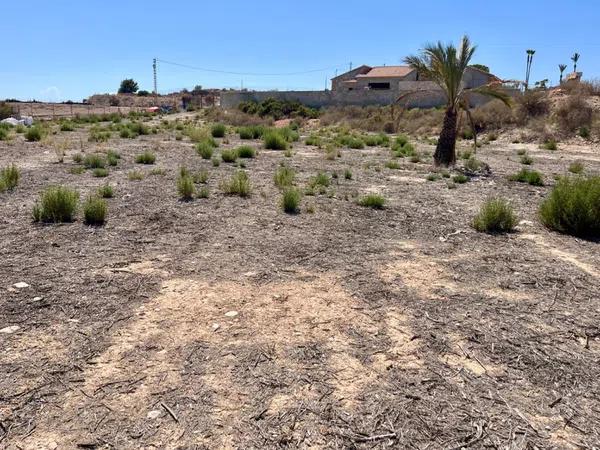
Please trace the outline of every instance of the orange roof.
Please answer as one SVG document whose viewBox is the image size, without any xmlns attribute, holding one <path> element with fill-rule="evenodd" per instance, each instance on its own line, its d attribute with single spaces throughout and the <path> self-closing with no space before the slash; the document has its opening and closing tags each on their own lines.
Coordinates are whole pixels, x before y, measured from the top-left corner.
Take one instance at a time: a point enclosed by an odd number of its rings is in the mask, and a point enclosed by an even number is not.
<svg viewBox="0 0 600 450">
<path fill-rule="evenodd" d="M 380 78 L 384 78 L 389 77 L 394 78 L 399 77 L 403 77 L 407 75 L 415 69 L 408 66 L 380 66 L 378 67 L 373 67 L 368 73 L 364 74 L 357 75 L 357 77 Z"/>
</svg>

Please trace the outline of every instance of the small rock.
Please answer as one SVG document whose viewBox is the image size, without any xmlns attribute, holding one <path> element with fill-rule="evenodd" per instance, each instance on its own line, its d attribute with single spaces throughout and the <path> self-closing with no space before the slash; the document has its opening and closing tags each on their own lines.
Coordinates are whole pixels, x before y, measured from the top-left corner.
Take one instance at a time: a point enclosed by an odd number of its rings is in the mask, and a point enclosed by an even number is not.
<svg viewBox="0 0 600 450">
<path fill-rule="evenodd" d="M 43 300 L 43 297 L 41 296 L 36 296 L 38 297 L 34 297 L 33 300 L 35 302 L 37 302 Z"/>
<path fill-rule="evenodd" d="M 150 419 L 156 419 L 161 416 L 162 412 L 159 410 L 153 410 L 149 412 L 148 411 L 147 418 Z"/>
<path fill-rule="evenodd" d="M 215 331 L 216 331 L 220 328 L 220 324 L 216 323 L 215 322 L 212 326 L 212 330 Z"/>
<path fill-rule="evenodd" d="M 533 226 L 533 222 L 528 220 L 521 220 L 519 223 L 519 225 L 524 226 Z"/>
<path fill-rule="evenodd" d="M 9 326 L 2 329 L 0 329 L 0 333 L 11 334 L 19 330 L 20 328 L 19 326 L 15 325 L 11 326 Z"/>
<path fill-rule="evenodd" d="M 257 272 L 255 272 L 249 271 L 251 272 L 247 272 L 243 274 L 246 277 L 253 277 L 257 275 Z"/>
<path fill-rule="evenodd" d="M 14 284 L 13 287 L 18 289 L 22 289 L 30 287 L 30 285 L 24 282 L 18 282 Z"/>
<path fill-rule="evenodd" d="M 238 312 L 236 311 L 229 311 L 224 315 L 227 317 L 233 318 L 237 316 L 238 316 Z"/>
<path fill-rule="evenodd" d="M 58 448 L 58 444 L 55 442 L 50 442 L 49 444 L 48 442 L 47 449 L 50 450 L 56 450 Z"/>
</svg>

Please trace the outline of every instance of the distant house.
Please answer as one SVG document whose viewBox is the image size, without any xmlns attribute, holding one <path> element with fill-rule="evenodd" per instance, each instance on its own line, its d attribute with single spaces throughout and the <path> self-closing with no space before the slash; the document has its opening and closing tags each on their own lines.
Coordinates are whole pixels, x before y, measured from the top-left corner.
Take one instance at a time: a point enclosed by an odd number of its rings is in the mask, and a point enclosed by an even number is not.
<svg viewBox="0 0 600 450">
<path fill-rule="evenodd" d="M 417 90 L 422 87 L 431 87 L 431 81 L 427 80 L 420 76 L 416 70 L 408 66 L 378 66 L 374 67 L 363 65 L 350 71 L 340 75 L 332 79 L 332 91 L 342 92 L 370 90 L 410 91 Z M 463 82 L 467 88 L 472 88 L 481 86 L 500 79 L 494 75 L 474 67 L 468 67 L 464 76 Z M 419 86 L 420 81 L 423 85 Z"/>
</svg>

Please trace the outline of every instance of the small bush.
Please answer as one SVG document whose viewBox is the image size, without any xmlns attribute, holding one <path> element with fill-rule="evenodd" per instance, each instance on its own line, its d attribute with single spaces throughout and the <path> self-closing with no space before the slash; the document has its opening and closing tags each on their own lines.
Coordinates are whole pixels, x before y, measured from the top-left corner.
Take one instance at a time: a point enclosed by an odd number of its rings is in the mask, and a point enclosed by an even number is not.
<svg viewBox="0 0 600 450">
<path fill-rule="evenodd" d="M 95 225 L 93 226 L 104 225 L 107 213 L 107 205 L 106 201 L 101 198 L 94 196 L 89 196 L 86 200 L 83 206 L 84 218 L 85 223 L 89 225 Z"/>
<path fill-rule="evenodd" d="M 548 139 L 540 146 L 544 149 L 553 151 L 558 149 L 557 141 L 551 138 L 552 139 Z"/>
<path fill-rule="evenodd" d="M 469 177 L 463 174 L 457 174 L 452 177 L 452 181 L 457 184 L 463 184 L 469 181 Z"/>
<path fill-rule="evenodd" d="M 396 137 L 395 142 L 398 146 L 402 147 L 409 143 L 409 141 L 408 137 L 402 134 L 401 134 Z"/>
<path fill-rule="evenodd" d="M 417 163 L 421 161 L 422 158 L 420 153 L 416 152 L 414 154 L 410 156 L 409 161 L 413 163 Z"/>
<path fill-rule="evenodd" d="M 65 132 L 70 132 L 75 131 L 75 125 L 73 122 L 69 121 L 65 121 L 61 123 L 60 127 L 60 131 Z"/>
<path fill-rule="evenodd" d="M 583 172 L 584 168 L 583 163 L 579 161 L 574 161 L 576 162 L 571 163 L 568 168 L 568 171 L 575 174 L 579 174 Z"/>
<path fill-rule="evenodd" d="M 95 168 L 92 173 L 94 177 L 107 177 L 109 173 L 107 169 L 105 168 Z"/>
<path fill-rule="evenodd" d="M 85 167 L 80 166 L 70 167 L 69 172 L 72 174 L 79 175 L 85 172 Z"/>
<path fill-rule="evenodd" d="M 527 152 L 526 149 L 518 149 L 517 151 L 517 155 L 521 156 L 526 155 Z"/>
<path fill-rule="evenodd" d="M 317 186 L 328 187 L 330 184 L 330 180 L 329 176 L 325 173 L 323 172 L 319 172 L 316 176 L 312 177 L 309 181 L 309 186 L 312 188 L 319 187 Z"/>
<path fill-rule="evenodd" d="M 97 129 L 98 128 L 93 128 L 90 130 L 90 134 L 88 140 L 91 142 L 105 142 L 109 140 L 111 136 L 111 132 L 107 130 Z"/>
<path fill-rule="evenodd" d="M 256 151 L 253 147 L 246 145 L 238 147 L 236 151 L 238 156 L 241 158 L 254 158 L 256 155 Z"/>
<path fill-rule="evenodd" d="M 144 175 L 143 172 L 135 170 L 133 170 L 128 173 L 128 179 L 131 181 L 139 181 L 144 179 Z"/>
<path fill-rule="evenodd" d="M 112 186 L 108 184 L 105 184 L 98 189 L 98 195 L 103 198 L 112 198 L 114 195 L 114 190 Z"/>
<path fill-rule="evenodd" d="M 20 177 L 20 172 L 18 168 L 13 164 L 0 170 L 0 193 L 7 190 L 11 191 L 18 185 Z"/>
<path fill-rule="evenodd" d="M 426 176 L 426 180 L 429 181 L 436 181 L 440 179 L 442 177 L 438 174 L 432 173 Z"/>
<path fill-rule="evenodd" d="M 590 137 L 590 130 L 589 126 L 583 126 L 579 128 L 578 135 L 583 138 L 585 139 L 589 139 Z"/>
<path fill-rule="evenodd" d="M 280 133 L 273 131 L 268 131 L 263 136 L 264 144 L 266 149 L 277 150 L 286 150 L 288 145 L 286 140 Z"/>
<path fill-rule="evenodd" d="M 320 146 L 322 143 L 321 139 L 319 136 L 315 135 L 311 135 L 305 139 L 305 144 L 309 146 Z"/>
<path fill-rule="evenodd" d="M 30 142 L 39 141 L 41 140 L 43 136 L 43 132 L 41 128 L 37 126 L 30 126 L 25 133 L 25 139 Z"/>
<path fill-rule="evenodd" d="M 222 124 L 214 124 L 211 129 L 211 133 L 212 137 L 217 138 L 222 138 L 225 136 L 226 132 L 226 126 Z"/>
<path fill-rule="evenodd" d="M 542 223 L 549 228 L 561 232 L 581 237 L 600 238 L 600 176 L 594 176 L 589 178 L 577 177 L 564 177 L 560 178 L 551 193 L 542 204 L 539 211 Z"/>
<path fill-rule="evenodd" d="M 9 134 L 8 128 L 0 127 L 0 141 L 3 141 L 8 140 Z"/>
<path fill-rule="evenodd" d="M 358 202 L 359 205 L 365 207 L 369 207 L 377 209 L 382 209 L 385 204 L 385 199 L 383 196 L 376 194 L 369 194 L 360 198 Z"/>
<path fill-rule="evenodd" d="M 383 134 L 379 134 L 375 135 L 368 135 L 364 137 L 364 142 L 366 145 L 371 147 L 376 146 L 385 146 L 389 145 L 389 138 L 387 135 Z"/>
<path fill-rule="evenodd" d="M 213 155 L 213 146 L 206 142 L 201 142 L 196 145 L 196 150 L 199 155 L 204 159 L 210 160 Z"/>
<path fill-rule="evenodd" d="M 102 156 L 97 154 L 89 154 L 84 157 L 83 162 L 84 166 L 89 169 L 92 169 L 105 168 L 106 164 L 106 162 Z"/>
<path fill-rule="evenodd" d="M 211 160 L 213 167 L 219 167 L 221 162 L 221 158 L 217 155 L 218 156 L 214 156 Z"/>
<path fill-rule="evenodd" d="M 62 186 L 54 186 L 48 188 L 42 193 L 40 201 L 33 207 L 33 217 L 35 221 L 42 222 L 51 222 L 55 223 L 66 222 L 72 222 L 77 209 L 77 205 L 79 200 L 79 193 L 72 189 Z"/>
<path fill-rule="evenodd" d="M 237 150 L 233 149 L 223 149 L 221 152 L 221 158 L 224 162 L 229 163 L 233 163 L 237 160 L 238 156 Z"/>
<path fill-rule="evenodd" d="M 301 195 L 299 191 L 295 188 L 286 188 L 283 193 L 282 202 L 283 211 L 289 214 L 294 214 L 298 212 Z"/>
<path fill-rule="evenodd" d="M 593 113 L 592 107 L 580 96 L 571 96 L 559 103 L 559 104 L 555 111 L 556 120 L 559 126 L 563 131 L 570 132 L 574 132 L 583 127 L 589 127 L 592 121 Z"/>
<path fill-rule="evenodd" d="M 288 187 L 293 185 L 295 178 L 295 172 L 293 169 L 286 166 L 281 166 L 276 172 L 274 176 L 274 182 L 277 187 L 281 189 Z"/>
<path fill-rule="evenodd" d="M 475 217 L 473 221 L 473 226 L 477 231 L 491 233 L 501 233 L 513 231 L 517 223 L 517 218 L 510 204 L 504 199 L 497 198 L 486 201 L 481 207 L 479 212 Z"/>
<path fill-rule="evenodd" d="M 482 167 L 483 163 L 473 156 L 472 156 L 464 162 L 464 167 L 467 171 L 472 172 L 477 172 Z"/>
<path fill-rule="evenodd" d="M 164 176 L 166 173 L 166 169 L 160 167 L 156 167 L 150 170 L 150 175 L 157 176 Z"/>
<path fill-rule="evenodd" d="M 135 157 L 135 162 L 139 164 L 147 164 L 145 165 L 154 164 L 156 159 L 156 158 L 155 154 L 149 151 L 145 151 Z"/>
<path fill-rule="evenodd" d="M 246 139 L 244 140 L 253 139 L 257 139 L 261 138 L 265 130 L 263 126 L 256 125 L 254 126 L 247 126 L 239 128 L 238 132 L 239 132 L 240 139 Z"/>
<path fill-rule="evenodd" d="M 182 200 L 191 200 L 195 192 L 194 180 L 191 175 L 185 174 L 181 174 L 177 180 L 177 188 L 179 195 Z"/>
<path fill-rule="evenodd" d="M 533 158 L 530 156 L 526 154 L 522 156 L 521 156 L 520 160 L 521 164 L 528 165 L 534 164 L 533 163 Z"/>
<path fill-rule="evenodd" d="M 208 198 L 210 193 L 208 187 L 204 186 L 205 187 L 201 187 L 198 191 L 198 195 L 197 193 L 198 198 Z"/>
<path fill-rule="evenodd" d="M 385 167 L 386 167 L 390 169 L 400 169 L 401 167 L 401 166 L 397 161 L 393 160 L 386 162 Z"/>
<path fill-rule="evenodd" d="M 538 186 L 543 186 L 543 179 L 542 175 L 538 172 L 534 170 L 530 170 L 523 167 L 518 173 L 511 176 L 508 178 L 512 181 L 522 182 L 527 183 L 531 185 Z"/>
<path fill-rule="evenodd" d="M 353 176 L 352 171 L 351 173 L 350 169 L 346 168 L 344 171 L 344 178 L 347 180 L 351 180 Z"/>
<path fill-rule="evenodd" d="M 248 197 L 251 193 L 251 184 L 248 176 L 246 172 L 240 169 L 229 181 L 224 181 L 221 187 L 224 192 L 229 195 L 237 195 L 241 197 Z"/>
</svg>

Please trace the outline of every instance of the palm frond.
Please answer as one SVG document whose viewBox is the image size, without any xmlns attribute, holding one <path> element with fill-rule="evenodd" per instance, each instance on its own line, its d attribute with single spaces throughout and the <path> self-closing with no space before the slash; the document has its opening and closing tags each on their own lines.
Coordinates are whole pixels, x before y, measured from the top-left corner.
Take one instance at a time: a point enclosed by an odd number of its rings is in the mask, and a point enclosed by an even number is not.
<svg viewBox="0 0 600 450">
<path fill-rule="evenodd" d="M 496 83 L 491 83 L 475 88 L 465 90 L 465 93 L 470 94 L 478 94 L 497 99 L 502 101 L 506 106 L 511 107 L 512 105 L 512 97 Z"/>
</svg>

